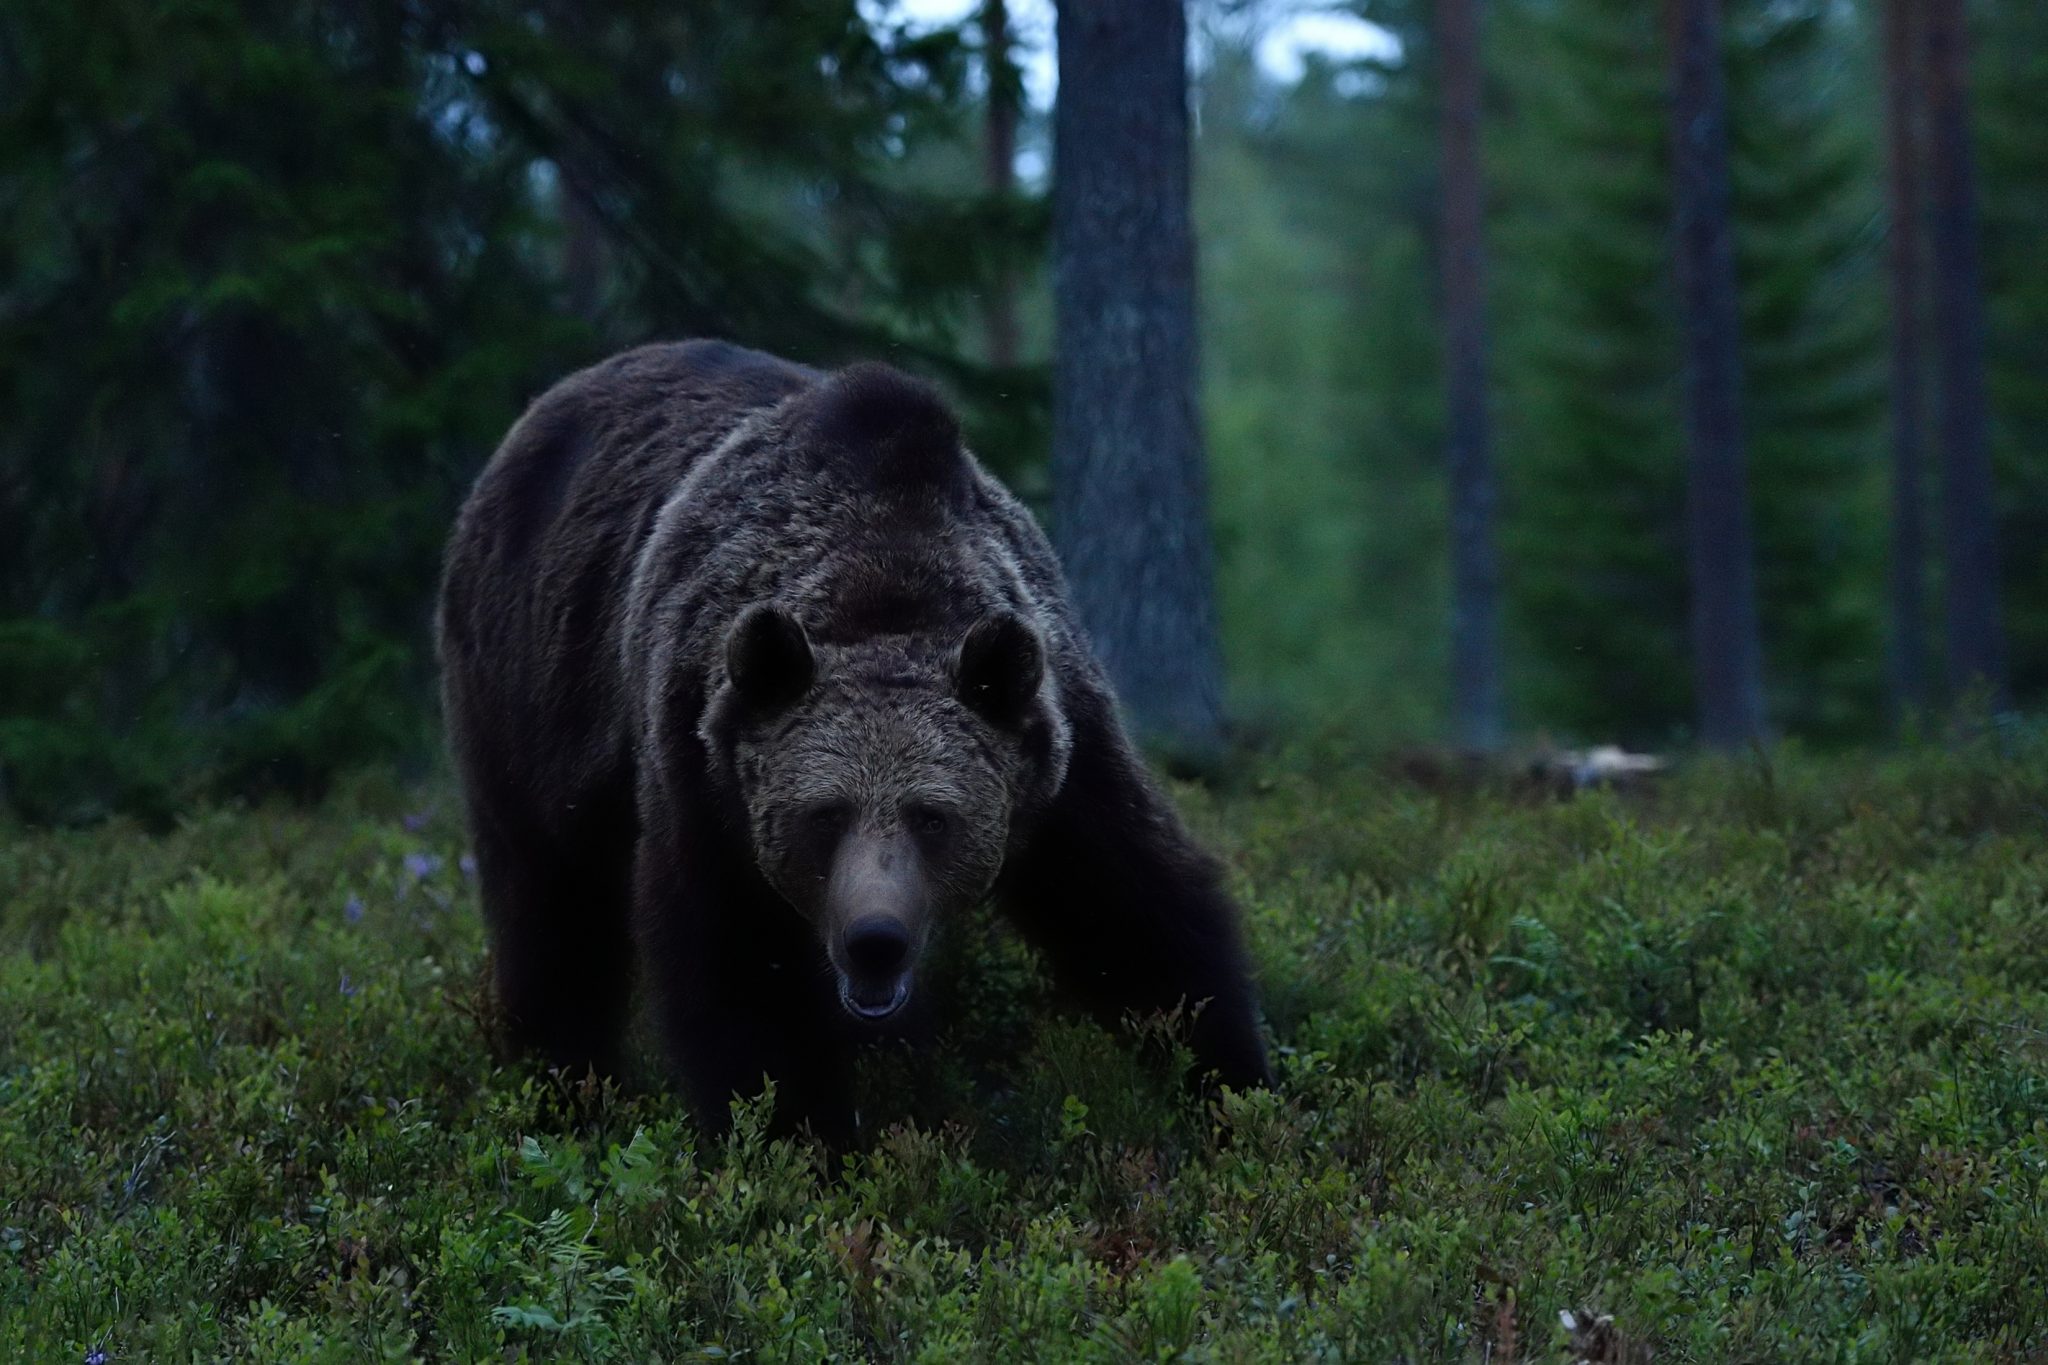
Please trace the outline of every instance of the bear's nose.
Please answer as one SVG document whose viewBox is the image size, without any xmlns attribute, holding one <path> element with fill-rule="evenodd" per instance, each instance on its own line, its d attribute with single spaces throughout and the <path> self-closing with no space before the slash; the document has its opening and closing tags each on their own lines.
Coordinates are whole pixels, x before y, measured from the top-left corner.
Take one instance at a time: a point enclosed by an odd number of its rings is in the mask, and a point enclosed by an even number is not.
<svg viewBox="0 0 2048 1365">
<path fill-rule="evenodd" d="M 883 977 L 897 972 L 904 964 L 910 948 L 910 934 L 898 919 L 884 916 L 870 916 L 847 928 L 843 942 L 849 964 L 857 974 L 871 978 Z"/>
</svg>

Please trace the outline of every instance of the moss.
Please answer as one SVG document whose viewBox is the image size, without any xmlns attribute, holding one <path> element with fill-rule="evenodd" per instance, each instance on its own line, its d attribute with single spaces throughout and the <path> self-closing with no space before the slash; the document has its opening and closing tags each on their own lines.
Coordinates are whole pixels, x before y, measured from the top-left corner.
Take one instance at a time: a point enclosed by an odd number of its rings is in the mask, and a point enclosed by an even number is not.
<svg viewBox="0 0 2048 1365">
<path fill-rule="evenodd" d="M 320 810 L 208 808 L 153 836 L 130 824 L 0 838 L 0 1358 L 500 1358 L 1020 1360 L 1693 1359 L 1996 1359 L 2026 1356 L 2048 1329 L 2048 754 L 2015 744 L 1849 760 L 1798 754 L 1693 768 L 1649 794 L 1536 804 L 1400 788 L 1369 770 L 1271 771 L 1196 811 L 1232 861 L 1286 1074 L 1281 1090 L 1202 1111 L 1161 1082 L 1139 1047 L 1059 1012 L 1027 953 L 978 924 L 955 937 L 959 1021 L 929 1054 L 876 1053 L 865 1070 L 871 1149 L 830 1172 L 811 1148 L 761 1140 L 757 1113 L 708 1146 L 658 1086 L 580 1084 L 495 1060 L 473 893 L 450 795 L 368 779 L 341 785 Z"/>
</svg>

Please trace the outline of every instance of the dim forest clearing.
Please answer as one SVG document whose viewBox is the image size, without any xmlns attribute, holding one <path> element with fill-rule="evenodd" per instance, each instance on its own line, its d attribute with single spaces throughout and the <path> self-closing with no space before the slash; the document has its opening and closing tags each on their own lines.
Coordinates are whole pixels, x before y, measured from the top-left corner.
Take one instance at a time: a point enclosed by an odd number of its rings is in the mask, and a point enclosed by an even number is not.
<svg viewBox="0 0 2048 1365">
<path fill-rule="evenodd" d="M 952 1023 L 926 1051 L 875 1050 L 862 1077 L 869 1147 L 832 1170 L 815 1147 L 760 1139 L 757 1108 L 727 1144 L 705 1144 L 659 1085 L 594 1088 L 494 1057 L 474 889 L 450 793 L 361 777 L 315 808 L 213 808 L 160 833 L 121 823 L 0 839 L 0 1355 L 21 1360 L 319 1359 L 1176 1360 L 2036 1359 L 2048 1336 L 2048 742 L 2009 733 L 1992 745 L 1843 760 L 1788 751 L 1693 765 L 1646 792 L 1557 799 L 1414 788 L 1369 767 L 1278 766 L 1230 791 L 1179 794 L 1232 869 L 1283 1074 L 1278 1093 L 1233 1096 L 1206 1112 L 1145 1059 L 1172 1031 L 1156 1020 L 1120 1043 L 1056 1006 L 1032 958 L 985 922 L 957 926 L 937 972 Z"/>
</svg>

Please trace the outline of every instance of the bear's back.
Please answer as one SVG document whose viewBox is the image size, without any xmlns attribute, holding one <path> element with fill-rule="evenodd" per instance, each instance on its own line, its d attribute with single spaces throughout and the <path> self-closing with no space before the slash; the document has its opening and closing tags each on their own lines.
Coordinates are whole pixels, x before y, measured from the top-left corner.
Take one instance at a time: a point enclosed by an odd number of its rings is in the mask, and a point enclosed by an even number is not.
<svg viewBox="0 0 2048 1365">
<path fill-rule="evenodd" d="M 504 730 L 492 747 L 502 750 L 519 734 L 543 739 L 534 761 L 555 771 L 546 784 L 577 786 L 576 768 L 613 763 L 625 730 L 616 678 L 607 666 L 635 557 L 664 501 L 688 469 L 743 420 L 815 382 L 818 372 L 726 342 L 703 340 L 642 346 L 568 376 L 541 395 L 514 426 L 477 480 L 461 512 L 447 556 L 438 621 L 448 719 L 459 743 L 465 730 Z"/>
<path fill-rule="evenodd" d="M 778 402 L 817 379 L 816 373 L 767 355 L 717 340 L 641 346 L 570 376 L 545 393 L 512 430 L 478 482 L 464 515 L 486 534 L 496 532 L 499 553 L 514 557 L 530 552 L 549 533 L 617 530 L 620 505 L 658 504 L 691 463 L 748 414 Z"/>
</svg>

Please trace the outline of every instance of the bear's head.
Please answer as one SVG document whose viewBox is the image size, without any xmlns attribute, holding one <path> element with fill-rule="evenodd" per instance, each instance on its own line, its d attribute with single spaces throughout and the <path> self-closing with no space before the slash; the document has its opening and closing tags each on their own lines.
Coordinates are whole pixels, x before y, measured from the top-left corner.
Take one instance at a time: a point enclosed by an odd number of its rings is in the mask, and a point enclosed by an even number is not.
<svg viewBox="0 0 2048 1365">
<path fill-rule="evenodd" d="M 954 642 L 917 644 L 903 640 L 817 647 L 794 616 L 774 605 L 756 604 L 740 616 L 726 640 L 726 686 L 716 709 L 723 770 L 744 810 L 755 857 L 765 878 L 812 926 L 837 978 L 840 1003 L 855 1019 L 876 1023 L 897 1014 L 912 994 L 918 963 L 935 926 L 986 897 L 1002 868 L 1017 819 L 1049 799 L 1064 773 L 1063 722 L 1046 681 L 1045 653 L 1038 634 L 1018 615 L 1004 610 L 984 616 Z"/>
</svg>

